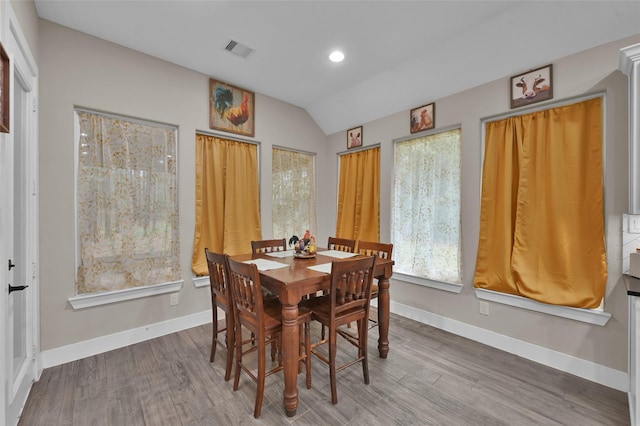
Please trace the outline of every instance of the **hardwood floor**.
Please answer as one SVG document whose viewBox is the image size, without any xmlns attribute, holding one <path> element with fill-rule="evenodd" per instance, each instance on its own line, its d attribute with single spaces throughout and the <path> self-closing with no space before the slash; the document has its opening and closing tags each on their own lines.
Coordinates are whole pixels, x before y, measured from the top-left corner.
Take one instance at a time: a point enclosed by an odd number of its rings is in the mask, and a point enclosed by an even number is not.
<svg viewBox="0 0 640 426">
<path fill-rule="evenodd" d="M 331 405 L 328 368 L 316 358 L 312 362 L 313 389 L 306 390 L 303 373 L 299 377 L 300 401 L 296 417 L 286 418 L 282 402 L 283 383 L 281 373 L 267 378 L 261 419 L 252 418 L 256 386 L 246 375 L 242 376 L 238 392 L 232 392 L 233 380 L 225 383 L 225 351 L 219 350 L 214 363 L 209 363 L 211 325 L 205 325 L 47 369 L 32 389 L 19 424 L 25 426 L 50 425 L 233 425 L 258 424 L 281 425 L 568 425 L 630 425 L 626 394 L 396 315 L 391 315 L 390 352 L 387 360 L 377 357 L 377 328 L 370 331 L 369 346 L 370 386 L 363 383 L 362 370 L 358 364 L 338 373 L 338 405 Z M 345 341 L 338 341 L 338 348 L 351 350 Z M 371 409 L 361 410 L 363 402 Z"/>
</svg>

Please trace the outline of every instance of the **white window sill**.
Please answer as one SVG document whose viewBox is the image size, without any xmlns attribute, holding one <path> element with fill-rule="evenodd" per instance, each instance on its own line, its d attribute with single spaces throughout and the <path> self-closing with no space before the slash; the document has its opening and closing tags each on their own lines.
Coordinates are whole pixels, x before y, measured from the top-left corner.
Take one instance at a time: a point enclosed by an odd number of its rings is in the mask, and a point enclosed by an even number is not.
<svg viewBox="0 0 640 426">
<path fill-rule="evenodd" d="M 437 289 L 454 293 L 460 293 L 463 288 L 462 284 L 455 283 L 451 283 L 436 281 L 410 275 L 394 272 L 392 278 L 392 279 L 400 281 L 407 282 L 419 285 Z"/>
<path fill-rule="evenodd" d="M 183 281 L 172 282 L 149 286 L 132 288 L 128 289 L 105 292 L 84 294 L 75 296 L 68 299 L 74 310 L 82 309 L 102 305 L 151 296 L 180 291 L 183 285 Z"/>
<path fill-rule="evenodd" d="M 197 288 L 205 287 L 209 287 L 210 283 L 209 276 L 194 276 L 193 279 L 194 286 Z"/>
<path fill-rule="evenodd" d="M 503 304 L 526 309 L 583 322 L 601 326 L 605 325 L 611 317 L 610 313 L 604 312 L 601 308 L 593 309 L 586 309 L 560 306 L 541 303 L 524 297 L 483 289 L 475 288 L 475 293 L 477 298 Z"/>
</svg>

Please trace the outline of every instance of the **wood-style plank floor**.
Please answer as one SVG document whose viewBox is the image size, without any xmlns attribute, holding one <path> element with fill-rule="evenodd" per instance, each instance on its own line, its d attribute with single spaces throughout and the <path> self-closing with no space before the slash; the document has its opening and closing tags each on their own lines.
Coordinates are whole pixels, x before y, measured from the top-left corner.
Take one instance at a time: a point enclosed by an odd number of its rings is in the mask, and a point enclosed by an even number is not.
<svg viewBox="0 0 640 426">
<path fill-rule="evenodd" d="M 224 382 L 225 351 L 219 347 L 215 362 L 209 363 L 211 324 L 201 326 L 123 348 L 47 369 L 32 389 L 19 424 L 24 426 L 51 425 L 242 425 L 257 424 L 280 425 L 547 425 L 630 425 L 627 394 L 541 365 L 481 344 L 396 315 L 391 315 L 390 352 L 387 359 L 379 359 L 377 351 L 377 328 L 370 331 L 369 347 L 371 384 L 364 385 L 361 366 L 355 365 L 338 374 L 338 405 L 331 405 L 327 366 L 314 357 L 312 363 L 313 389 L 306 390 L 303 373 L 299 377 L 300 403 L 295 417 L 286 418 L 282 402 L 283 382 L 281 373 L 268 377 L 261 418 L 253 419 L 256 385 L 243 373 L 237 393 L 232 390 L 232 381 Z M 340 339 L 337 346 L 347 350 L 339 356 L 348 357 L 351 345 Z"/>
</svg>

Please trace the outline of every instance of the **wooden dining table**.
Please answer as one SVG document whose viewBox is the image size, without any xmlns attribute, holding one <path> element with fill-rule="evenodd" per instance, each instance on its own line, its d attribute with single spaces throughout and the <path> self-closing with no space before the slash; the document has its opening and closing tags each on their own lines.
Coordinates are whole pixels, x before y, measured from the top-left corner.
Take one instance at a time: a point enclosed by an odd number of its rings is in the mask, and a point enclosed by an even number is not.
<svg viewBox="0 0 640 426">
<path fill-rule="evenodd" d="M 324 249 L 319 248 L 315 257 L 306 259 L 295 258 L 292 253 L 271 255 L 263 253 L 255 254 L 244 254 L 232 256 L 233 260 L 242 261 L 258 260 L 262 259 L 288 265 L 277 269 L 260 270 L 261 285 L 277 295 L 282 305 L 282 345 L 285 388 L 283 394 L 285 413 L 290 417 L 295 416 L 298 405 L 298 396 L 297 377 L 298 373 L 299 337 L 297 326 L 298 306 L 303 296 L 330 288 L 330 274 L 309 269 L 310 266 L 329 264 L 337 258 L 323 254 Z M 389 343 L 388 339 L 390 308 L 389 279 L 392 275 L 393 259 L 378 259 L 373 273 L 378 280 L 378 323 L 379 329 L 378 350 L 381 358 L 386 358 L 389 351 Z M 326 253 L 331 254 L 332 250 Z"/>
</svg>

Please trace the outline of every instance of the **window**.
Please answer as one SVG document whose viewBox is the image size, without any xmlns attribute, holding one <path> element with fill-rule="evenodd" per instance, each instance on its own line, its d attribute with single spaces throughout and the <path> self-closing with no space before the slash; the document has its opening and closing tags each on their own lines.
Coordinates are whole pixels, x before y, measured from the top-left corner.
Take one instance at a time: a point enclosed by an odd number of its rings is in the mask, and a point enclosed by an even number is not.
<svg viewBox="0 0 640 426">
<path fill-rule="evenodd" d="M 380 241 L 380 146 L 369 148 L 354 152 L 340 155 L 340 163 L 336 233 L 336 237 L 358 240 L 372 241 L 376 242 Z"/>
<path fill-rule="evenodd" d="M 166 283 L 181 280 L 179 256 L 178 208 L 176 159 L 177 131 L 176 127 L 84 110 L 76 110 L 77 146 L 77 225 L 78 247 L 77 293 L 81 294 L 126 289 Z"/>
<path fill-rule="evenodd" d="M 251 241 L 262 239 L 260 216 L 259 178 L 259 153 L 257 144 L 218 137 L 214 135 L 196 133 L 196 220 L 192 261 L 192 270 L 196 276 L 208 276 L 209 273 L 204 251 L 205 247 L 214 252 L 232 255 L 243 253 L 251 253 Z"/>
<path fill-rule="evenodd" d="M 579 308 L 600 308 L 606 287 L 607 264 L 604 229 L 604 214 L 602 96 L 557 107 L 493 121 L 486 123 L 485 154 L 483 171 L 479 247 L 473 286 L 481 289 L 521 296 L 542 303 Z"/>
<path fill-rule="evenodd" d="M 273 238 L 279 238 L 283 237 L 287 239 L 293 235 L 301 237 L 308 228 L 312 234 L 316 234 L 316 204 L 314 160 L 315 156 L 311 154 L 274 147 L 272 153 L 272 204 Z"/>
<path fill-rule="evenodd" d="M 392 239 L 394 243 L 394 272 L 440 282 L 461 284 L 460 211 L 460 161 L 461 129 L 453 129 L 395 143 L 394 176 L 394 192 L 392 212 Z"/>
</svg>

